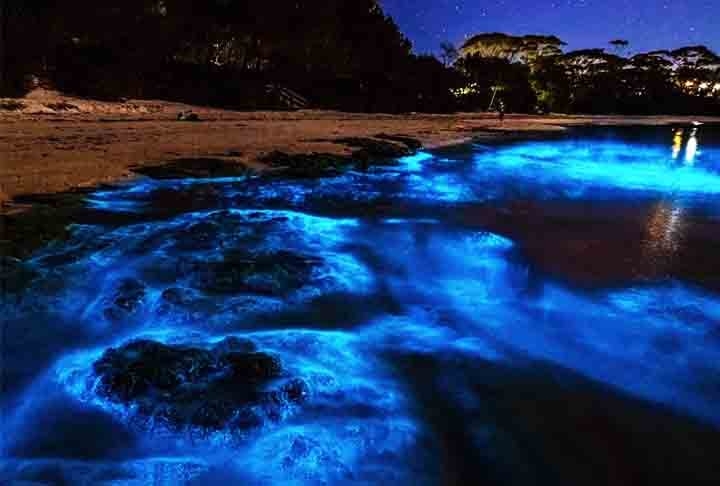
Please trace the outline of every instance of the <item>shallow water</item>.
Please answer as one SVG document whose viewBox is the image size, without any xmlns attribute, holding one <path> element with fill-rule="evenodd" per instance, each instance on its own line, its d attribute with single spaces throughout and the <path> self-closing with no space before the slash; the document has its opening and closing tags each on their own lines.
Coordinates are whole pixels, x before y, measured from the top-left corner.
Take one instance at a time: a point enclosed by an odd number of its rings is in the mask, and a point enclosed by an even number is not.
<svg viewBox="0 0 720 486">
<path fill-rule="evenodd" d="M 717 449 L 720 440 L 720 129 L 684 127 L 577 130 L 562 138 L 491 145 L 472 145 L 402 158 L 397 165 L 317 180 L 245 177 L 198 180 L 138 180 L 126 186 L 89 195 L 87 214 L 74 226 L 71 240 L 39 250 L 28 264 L 37 275 L 26 290 L 4 295 L 2 479 L 55 484 L 642 484 L 661 479 L 718 485 Z M 172 344 L 211 346 L 230 334 L 250 338 L 261 350 L 279 358 L 287 374 L 302 378 L 309 388 L 308 400 L 249 432 L 174 430 L 138 425 L 137 412 L 95 394 L 92 363 L 107 349 L 141 337 Z M 313 262 L 311 273 L 300 277 L 283 273 L 281 286 L 261 275 L 242 288 L 227 284 L 225 269 L 236 255 L 269 255 L 282 260 L 292 253 Z"/>
</svg>

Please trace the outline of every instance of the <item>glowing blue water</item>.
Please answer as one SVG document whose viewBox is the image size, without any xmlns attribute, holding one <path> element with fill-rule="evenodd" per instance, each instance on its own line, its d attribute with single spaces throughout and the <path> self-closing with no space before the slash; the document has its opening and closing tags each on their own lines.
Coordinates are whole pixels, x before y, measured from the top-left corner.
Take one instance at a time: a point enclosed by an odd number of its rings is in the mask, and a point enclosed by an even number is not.
<svg viewBox="0 0 720 486">
<path fill-rule="evenodd" d="M 487 205 L 507 212 L 516 201 L 583 203 L 610 201 L 653 207 L 660 201 L 683 210 L 665 218 L 664 212 L 647 221 L 650 242 L 661 248 L 684 245 L 681 233 L 690 221 L 720 221 L 720 147 L 701 138 L 711 129 L 694 135 L 702 142 L 679 153 L 668 144 L 584 135 L 570 139 L 469 148 L 439 155 L 424 152 L 391 166 L 314 181 L 298 181 L 233 178 L 198 181 L 136 181 L 114 191 L 99 191 L 88 198 L 91 208 L 123 216 L 122 224 L 77 224 L 70 240 L 39 250 L 28 264 L 39 274 L 28 290 L 1 301 L 6 324 L 1 477 L 52 482 L 61 479 L 70 483 L 167 484 L 226 482 L 230 484 L 401 484 L 442 482 L 445 469 L 438 425 L 427 419 L 426 401 L 416 389 L 418 380 L 463 415 L 494 398 L 473 391 L 474 373 L 500 368 L 491 381 L 502 382 L 504 373 L 530 360 L 605 386 L 621 396 L 661 405 L 720 428 L 720 300 L 714 291 L 679 278 L 581 290 L 543 273 L 521 251 L 525 242 L 494 233 L 470 216 Z M 134 410 L 105 401 L 95 394 L 92 364 L 107 348 L 141 337 L 172 343 L 210 346 L 230 334 L 250 338 L 264 351 L 280 357 L 285 371 L 306 381 L 311 394 L 306 404 L 286 409 L 282 417 L 240 437 L 231 433 L 180 433 L 133 426 Z M 305 282 L 280 295 L 259 295 L 253 292 L 211 293 L 198 283 L 191 266 L 220 261 L 229 250 L 260 253 L 291 252 L 319 260 Z M 126 282 L 143 289 L 137 303 L 124 313 L 109 312 Z M 402 366 L 407 358 L 428 360 L 444 371 L 439 379 Z M 159 201 L 188 199 L 192 205 L 161 205 Z M 183 297 L 169 302 L 163 296 L 170 289 Z M 481 428 L 504 426 L 487 422 Z"/>
</svg>

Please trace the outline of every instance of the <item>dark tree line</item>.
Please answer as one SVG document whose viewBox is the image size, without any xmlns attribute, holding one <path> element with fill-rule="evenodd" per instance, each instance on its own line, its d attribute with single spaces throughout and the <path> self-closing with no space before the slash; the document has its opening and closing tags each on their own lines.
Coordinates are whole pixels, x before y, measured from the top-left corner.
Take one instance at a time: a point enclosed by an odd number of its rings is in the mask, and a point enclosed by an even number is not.
<svg viewBox="0 0 720 486">
<path fill-rule="evenodd" d="M 504 100 L 508 110 L 520 112 L 654 113 L 717 112 L 720 93 L 712 90 L 720 81 L 720 58 L 702 46 L 623 57 L 629 44 L 620 38 L 610 42 L 612 54 L 599 49 L 563 53 L 564 43 L 556 37 L 532 35 L 519 37 L 496 33 L 475 35 L 459 49 L 444 42 L 440 61 L 434 57 L 413 54 L 411 44 L 374 0 L 7 0 L 0 0 L 0 91 L 5 95 L 19 95 L 40 81 L 70 94 L 114 99 L 126 97 L 159 98 L 235 108 L 268 108 L 277 105 L 267 85 L 289 87 L 309 99 L 313 107 L 361 111 L 421 111 L 436 112 L 487 109 L 498 99 Z"/>
<path fill-rule="evenodd" d="M 448 87 L 458 76 L 433 57 L 413 55 L 411 45 L 390 17 L 386 16 L 375 0 L 114 0 L 1 0 L 3 32 L 2 91 L 16 94 L 28 88 L 28 76 L 32 74 L 66 92 L 99 97 L 157 97 L 243 108 L 259 107 L 266 102 L 265 87 L 269 82 L 295 89 L 320 107 L 365 111 L 449 110 L 454 102 Z"/>
<path fill-rule="evenodd" d="M 527 36 L 519 37 L 496 33 L 473 36 L 460 48 L 460 57 L 454 66 L 468 78 L 468 84 L 456 93 L 464 105 L 487 109 L 493 98 L 502 97 L 511 111 L 530 112 L 650 114 L 720 114 L 720 57 L 705 46 L 691 46 L 669 51 L 657 51 L 629 56 L 625 54 L 629 46 L 628 41 L 618 39 L 610 41 L 611 53 L 602 48 L 563 52 L 564 43 L 554 36 Z"/>
</svg>

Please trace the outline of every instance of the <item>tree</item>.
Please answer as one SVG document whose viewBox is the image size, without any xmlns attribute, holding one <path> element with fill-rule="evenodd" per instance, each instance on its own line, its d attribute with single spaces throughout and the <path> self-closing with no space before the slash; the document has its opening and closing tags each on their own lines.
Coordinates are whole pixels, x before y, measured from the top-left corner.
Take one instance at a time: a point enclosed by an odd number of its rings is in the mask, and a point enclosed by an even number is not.
<svg viewBox="0 0 720 486">
<path fill-rule="evenodd" d="M 476 34 L 464 43 L 460 50 L 461 56 L 469 56 L 476 55 L 481 57 L 505 59 L 512 63 L 517 62 L 532 64 L 540 57 L 559 55 L 565 43 L 555 36 L 532 35 L 520 36 L 514 36 L 502 33 Z"/>
<path fill-rule="evenodd" d="M 451 43 L 446 41 L 440 44 L 441 54 L 440 54 L 443 64 L 447 67 L 451 66 L 455 62 L 459 55 L 457 48 Z"/>
<path fill-rule="evenodd" d="M 629 41 L 622 39 L 614 39 L 609 42 L 615 52 L 616 55 L 621 56 L 625 55 L 627 49 L 629 45 Z"/>
<path fill-rule="evenodd" d="M 564 67 L 558 61 L 558 56 L 544 57 L 537 62 L 531 76 L 531 85 L 536 95 L 538 107 L 541 112 L 568 112 L 570 108 L 571 90 L 570 81 Z"/>
<path fill-rule="evenodd" d="M 537 101 L 536 96 L 530 84 L 530 70 L 528 66 L 520 63 L 512 63 L 508 60 L 496 57 L 484 57 L 476 55 L 462 57 L 457 63 L 457 67 L 465 75 L 465 86 L 473 89 L 463 90 L 466 94 L 462 96 L 466 109 L 488 109 L 496 92 L 504 100 L 508 110 L 518 112 L 533 112 Z"/>
<path fill-rule="evenodd" d="M 606 53 L 603 49 L 584 49 L 570 52 L 559 57 L 558 61 L 565 69 L 569 82 L 571 94 L 570 101 L 571 110 L 590 113 L 616 112 L 619 105 L 618 101 L 623 90 L 621 73 L 627 61 L 623 58 L 615 55 Z"/>
</svg>

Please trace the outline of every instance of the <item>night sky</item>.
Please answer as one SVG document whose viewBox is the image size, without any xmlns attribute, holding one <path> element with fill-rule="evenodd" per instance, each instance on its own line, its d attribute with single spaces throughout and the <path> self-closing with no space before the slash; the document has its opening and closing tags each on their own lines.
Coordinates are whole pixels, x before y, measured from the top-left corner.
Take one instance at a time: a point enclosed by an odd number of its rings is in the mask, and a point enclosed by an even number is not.
<svg viewBox="0 0 720 486">
<path fill-rule="evenodd" d="M 675 48 L 687 45 L 703 44 L 720 53 L 720 0 L 381 0 L 386 12 L 392 15 L 403 31 L 413 42 L 416 52 L 436 52 L 441 41 L 447 40 L 460 44 L 466 36 L 481 32 L 503 32 L 513 34 L 555 34 L 568 43 L 567 49 L 606 47 L 609 40 L 619 38 L 630 40 L 630 52 Z"/>
</svg>

